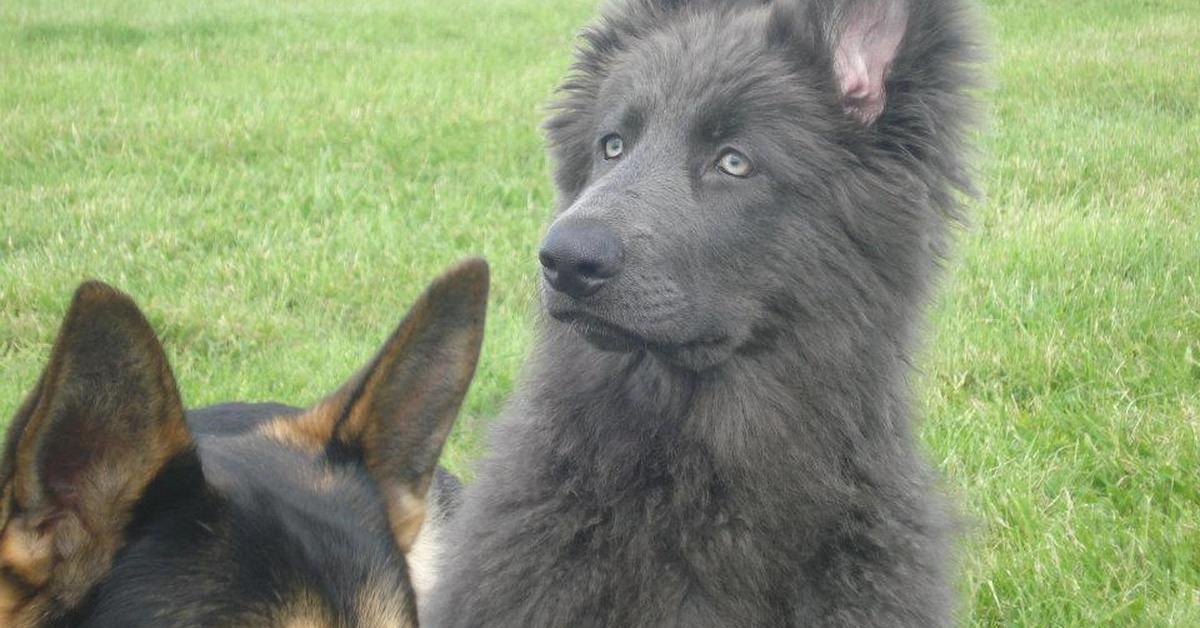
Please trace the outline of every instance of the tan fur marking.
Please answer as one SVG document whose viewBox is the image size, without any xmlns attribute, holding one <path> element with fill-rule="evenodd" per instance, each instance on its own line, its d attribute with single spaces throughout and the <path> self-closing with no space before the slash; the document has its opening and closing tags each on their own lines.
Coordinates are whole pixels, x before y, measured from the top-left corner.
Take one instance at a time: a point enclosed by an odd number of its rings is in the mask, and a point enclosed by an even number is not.
<svg viewBox="0 0 1200 628">
<path fill-rule="evenodd" d="M 0 626 L 7 628 L 33 628 L 39 624 L 38 618 L 43 617 L 45 613 L 45 604 L 36 598 L 27 584 L 16 581 L 12 576 L 0 573 Z"/>
<path fill-rule="evenodd" d="M 387 503 L 388 516 L 393 534 L 400 549 L 405 553 L 409 552 L 420 531 L 426 516 L 426 503 L 424 498 L 416 496 L 403 487 L 391 490 Z"/>
<path fill-rule="evenodd" d="M 387 341 L 382 350 L 367 368 L 361 397 L 350 410 L 349 415 L 339 431 L 339 435 L 348 442 L 369 438 L 368 432 L 378 428 L 373 400 L 376 394 L 387 385 L 393 369 L 397 364 L 403 362 L 413 340 L 429 323 L 430 313 L 430 304 L 424 299 L 420 299 L 410 310 L 401 325 Z M 437 365 L 430 364 L 422 366 L 432 368 Z"/>
<path fill-rule="evenodd" d="M 331 628 L 333 624 L 327 620 L 313 617 L 296 617 L 287 619 L 281 624 L 281 628 Z"/>
<path fill-rule="evenodd" d="M 41 443 L 40 435 L 50 413 L 46 407 L 50 402 L 50 392 L 43 392 L 43 396 L 33 406 L 32 412 L 14 452 L 12 486 L 11 490 L 14 500 L 18 503 L 27 505 L 38 496 L 39 490 L 33 470 L 36 464 L 36 452 Z M 60 360 L 53 360 L 48 366 L 44 377 L 48 384 L 42 391 L 49 391 L 56 387 L 61 370 Z M 63 340 L 59 338 L 56 343 L 62 344 Z M 55 352 L 61 351 L 56 345 Z"/>
<path fill-rule="evenodd" d="M 312 481 L 311 485 L 314 491 L 327 494 L 335 491 L 341 483 L 341 478 L 330 469 L 324 469 L 317 472 L 316 476 Z"/>
<path fill-rule="evenodd" d="M 319 597 L 310 591 L 302 591 L 289 600 L 277 615 L 279 621 L 275 624 L 281 628 L 331 628 L 335 625 L 329 609 Z"/>
<path fill-rule="evenodd" d="M 437 567 L 439 563 L 442 549 L 442 532 L 441 527 L 444 523 L 437 511 L 437 502 L 433 500 L 426 500 L 426 514 L 417 536 L 411 548 L 405 556 L 410 582 L 413 588 L 419 607 L 436 585 L 438 577 Z"/>
<path fill-rule="evenodd" d="M 275 418 L 258 427 L 258 432 L 264 436 L 286 445 L 310 452 L 317 452 L 324 448 L 332 438 L 337 415 L 333 410 L 334 404 L 323 403 L 300 415 L 286 415 Z"/>
<path fill-rule="evenodd" d="M 7 628 L 33 628 L 39 624 L 47 609 L 47 601 L 39 596 L 39 588 L 45 586 L 51 576 L 53 552 L 52 541 L 49 536 L 39 534 L 22 520 L 15 519 L 8 522 L 0 538 L 0 562 L 9 572 L 0 574 L 0 626 Z"/>
<path fill-rule="evenodd" d="M 41 587 L 49 579 L 52 565 L 52 538 L 48 535 L 39 534 L 36 529 L 32 529 L 24 519 L 20 518 L 10 522 L 0 538 L 0 563 L 6 567 L 25 584 L 31 587 Z"/>
<path fill-rule="evenodd" d="M 0 576 L 0 625 L 7 626 L 12 626 L 16 624 L 16 616 L 20 608 L 24 605 L 26 597 L 23 593 L 20 588 L 7 581 L 4 576 Z"/>
<path fill-rule="evenodd" d="M 416 628 L 415 624 L 407 621 L 409 614 L 409 607 L 411 603 L 401 591 L 391 586 L 381 586 L 377 583 L 370 583 L 362 587 L 357 594 L 358 625 L 364 628 Z"/>
</svg>

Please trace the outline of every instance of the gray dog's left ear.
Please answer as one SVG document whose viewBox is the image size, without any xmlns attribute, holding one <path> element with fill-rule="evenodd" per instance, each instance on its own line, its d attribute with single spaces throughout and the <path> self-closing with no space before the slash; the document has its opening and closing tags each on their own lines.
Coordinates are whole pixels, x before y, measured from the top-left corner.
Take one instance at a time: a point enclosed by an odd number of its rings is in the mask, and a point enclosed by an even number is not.
<svg viewBox="0 0 1200 628">
<path fill-rule="evenodd" d="M 835 10 L 830 36 L 833 47 L 833 64 L 844 111 L 866 124 L 871 124 L 882 113 L 886 100 L 885 82 L 906 31 L 909 14 L 908 2 L 904 0 L 867 0 L 846 2 Z"/>
</svg>

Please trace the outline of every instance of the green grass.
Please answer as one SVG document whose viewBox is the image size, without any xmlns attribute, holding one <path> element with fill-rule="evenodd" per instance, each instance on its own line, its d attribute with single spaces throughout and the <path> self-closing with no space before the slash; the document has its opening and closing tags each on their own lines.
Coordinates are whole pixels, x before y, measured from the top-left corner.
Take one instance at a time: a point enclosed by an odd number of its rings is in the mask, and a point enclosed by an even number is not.
<svg viewBox="0 0 1200 628">
<path fill-rule="evenodd" d="M 103 277 L 135 295 L 161 334 L 191 406 L 233 398 L 309 403 L 337 385 L 371 354 L 425 283 L 459 256 L 484 254 L 494 267 L 489 333 L 478 377 L 446 455 L 449 466 L 463 472 L 482 450 L 484 427 L 512 388 L 531 335 L 535 247 L 554 197 L 537 125 L 554 84 L 566 68 L 573 33 L 595 10 L 587 0 L 373 0 L 288 2 L 142 0 L 26 1 L 0 4 L 0 416 L 9 417 L 38 374 L 72 289 L 84 277 Z M 997 49 L 991 127 L 981 134 L 985 199 L 960 244 L 933 315 L 920 383 L 927 448 L 969 517 L 970 534 L 961 556 L 964 612 L 972 625 L 1082 626 L 1087 625 L 1200 626 L 1200 73 L 1200 8 L 1193 0 L 1045 2 L 995 0 L 987 5 Z"/>
</svg>

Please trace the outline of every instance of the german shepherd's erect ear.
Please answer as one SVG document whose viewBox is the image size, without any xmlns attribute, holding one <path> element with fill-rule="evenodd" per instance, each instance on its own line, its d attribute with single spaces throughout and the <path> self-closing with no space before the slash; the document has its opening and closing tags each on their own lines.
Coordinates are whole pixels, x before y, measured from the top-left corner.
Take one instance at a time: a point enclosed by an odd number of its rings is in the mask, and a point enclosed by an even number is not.
<svg viewBox="0 0 1200 628">
<path fill-rule="evenodd" d="M 425 502 L 439 455 L 472 377 L 482 344 L 489 272 L 483 260 L 469 260 L 450 270 L 427 289 L 375 358 L 337 391 L 307 411 L 281 404 L 226 403 L 185 412 L 165 354 L 149 324 L 127 296 L 101 283 L 84 283 L 76 293 L 42 376 L 11 422 L 0 465 L 0 628 L 48 628 L 52 626 L 279 626 L 416 626 L 415 573 L 421 552 L 408 556 L 426 513 Z"/>
<path fill-rule="evenodd" d="M 301 448 L 324 451 L 331 457 L 359 457 L 381 491 L 392 532 L 401 551 L 409 552 L 424 520 L 426 495 L 441 451 L 471 380 L 481 350 L 488 289 L 488 267 L 482 260 L 467 260 L 446 273 L 427 289 L 377 355 L 357 375 L 309 411 L 297 417 L 280 417 L 261 428 L 267 435 Z"/>
<path fill-rule="evenodd" d="M 180 397 L 161 345 L 146 320 L 128 296 L 103 284 L 90 281 L 79 288 L 57 338 L 46 370 L 9 427 L 0 476 L 0 626 L 18 626 L 37 622 L 39 617 L 74 607 L 109 569 L 138 498 L 169 461 L 194 449 Z"/>
</svg>

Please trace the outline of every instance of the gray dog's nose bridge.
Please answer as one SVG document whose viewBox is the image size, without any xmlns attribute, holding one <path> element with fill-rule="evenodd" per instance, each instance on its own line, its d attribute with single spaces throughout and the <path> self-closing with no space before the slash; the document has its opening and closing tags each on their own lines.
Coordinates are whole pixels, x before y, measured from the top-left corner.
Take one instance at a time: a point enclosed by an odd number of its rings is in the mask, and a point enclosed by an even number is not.
<svg viewBox="0 0 1200 628">
<path fill-rule="evenodd" d="M 586 187 L 580 195 L 559 216 L 555 223 L 572 217 L 593 219 L 615 225 L 637 220 L 650 207 L 675 205 L 671 201 L 671 197 L 682 194 L 689 196 L 686 167 L 678 163 L 679 159 L 663 155 L 653 154 L 635 155 L 627 161 L 616 165 L 609 171 Z"/>
</svg>

